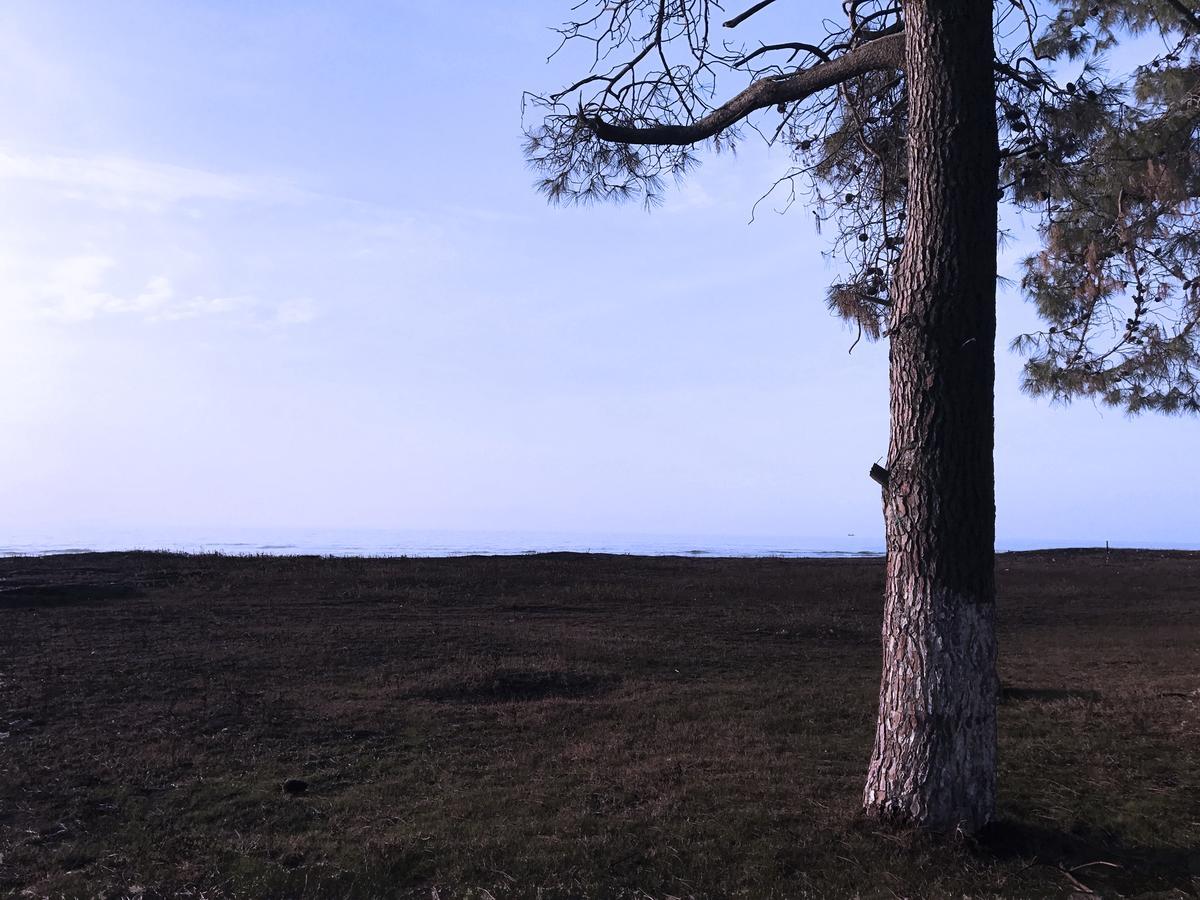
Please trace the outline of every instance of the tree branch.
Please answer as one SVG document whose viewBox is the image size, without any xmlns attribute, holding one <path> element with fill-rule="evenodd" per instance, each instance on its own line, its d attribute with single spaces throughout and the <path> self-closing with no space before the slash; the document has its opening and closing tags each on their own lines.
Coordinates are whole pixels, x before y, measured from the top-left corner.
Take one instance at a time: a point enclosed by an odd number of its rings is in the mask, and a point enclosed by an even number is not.
<svg viewBox="0 0 1200 900">
<path fill-rule="evenodd" d="M 837 58 L 787 76 L 759 79 L 727 102 L 691 124 L 678 125 L 625 126 L 612 124 L 597 117 L 588 117 L 585 122 L 601 140 L 617 143 L 652 145 L 690 145 L 714 136 L 759 109 L 804 99 L 820 91 L 837 85 L 849 79 L 872 71 L 904 68 L 905 40 L 902 32 L 866 43 Z"/>
<path fill-rule="evenodd" d="M 807 52 L 823 62 L 828 62 L 831 58 L 828 52 L 816 45 L 800 42 L 788 42 L 768 45 L 763 45 L 739 59 L 733 65 L 739 68 L 762 54 L 784 50 L 793 50 L 788 60 L 789 64 L 800 52 Z"/>
<path fill-rule="evenodd" d="M 1200 31 L 1200 12 L 1191 9 L 1180 0 L 1166 0 L 1183 18 L 1193 29 Z"/>
<path fill-rule="evenodd" d="M 776 0 L 762 0 L 742 13 L 729 20 L 724 22 L 723 26 L 727 28 L 734 28 L 742 22 L 773 3 Z"/>
</svg>

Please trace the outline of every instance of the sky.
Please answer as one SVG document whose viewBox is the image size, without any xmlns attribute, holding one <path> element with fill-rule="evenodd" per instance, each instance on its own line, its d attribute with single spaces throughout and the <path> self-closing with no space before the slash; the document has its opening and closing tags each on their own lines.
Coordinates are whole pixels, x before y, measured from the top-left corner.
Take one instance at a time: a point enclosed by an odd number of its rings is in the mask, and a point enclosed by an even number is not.
<svg viewBox="0 0 1200 900">
<path fill-rule="evenodd" d="M 0 540 L 34 530 L 68 539 L 78 529 L 188 527 L 447 529 L 814 536 L 882 533 L 878 488 L 866 473 L 887 451 L 886 346 L 861 344 L 824 307 L 824 289 L 837 274 L 807 212 L 751 205 L 787 167 L 787 154 L 752 143 L 706 161 L 652 213 L 635 206 L 552 208 L 537 193 L 521 152 L 522 90 L 554 88 L 580 71 L 579 55 L 547 61 L 567 0 L 514 4 L 185 0 L 7 0 L 0 20 L 0 250 Z M 1200 493 L 1195 476 L 1200 420 L 1146 416 L 1134 419 L 1084 400 L 1064 409 L 1023 395 L 1009 340 L 1035 321 L 1017 290 L 1000 291 L 996 453 L 999 540 L 1055 543 L 1200 544 Z M 1001 261 L 1011 273 L 1020 242 Z"/>
</svg>

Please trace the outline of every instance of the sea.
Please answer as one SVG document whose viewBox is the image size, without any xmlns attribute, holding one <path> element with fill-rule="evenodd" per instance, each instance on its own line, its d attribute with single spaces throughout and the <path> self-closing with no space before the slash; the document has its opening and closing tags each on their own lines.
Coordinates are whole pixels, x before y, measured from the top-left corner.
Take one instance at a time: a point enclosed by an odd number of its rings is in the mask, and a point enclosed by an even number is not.
<svg viewBox="0 0 1200 900">
<path fill-rule="evenodd" d="M 166 527 L 133 529 L 77 528 L 6 535 L 0 531 L 0 556 L 142 550 L 239 555 L 294 555 L 396 557 L 448 557 L 482 555 L 512 555 L 563 552 L 665 556 L 721 557 L 867 557 L 883 555 L 883 535 L 846 535 L 839 537 L 740 536 L 689 534 L 647 534 L 606 532 L 517 531 L 317 528 L 196 528 Z"/>
<path fill-rule="evenodd" d="M 0 531 L 0 557 L 112 551 L 146 550 L 206 554 L 291 556 L 295 555 L 389 557 L 451 557 L 481 555 L 514 555 L 561 552 L 658 556 L 768 558 L 867 558 L 883 556 L 883 533 L 808 536 L 758 536 L 698 534 L 648 534 L 606 532 L 426 530 L 411 529 L 171 527 L 152 528 L 77 527 L 17 533 Z M 1071 540 L 1003 539 L 996 543 L 999 551 L 1045 549 L 1060 547 L 1105 547 L 1106 540 L 1092 536 Z M 1200 549 L 1200 543 L 1112 542 L 1113 547 L 1152 546 L 1161 549 Z"/>
</svg>

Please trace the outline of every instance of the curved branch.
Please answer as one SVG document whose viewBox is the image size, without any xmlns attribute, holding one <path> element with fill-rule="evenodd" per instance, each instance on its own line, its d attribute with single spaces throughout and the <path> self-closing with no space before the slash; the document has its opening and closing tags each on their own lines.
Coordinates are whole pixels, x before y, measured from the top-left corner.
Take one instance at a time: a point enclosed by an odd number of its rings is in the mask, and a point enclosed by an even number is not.
<svg viewBox="0 0 1200 900">
<path fill-rule="evenodd" d="M 819 46 L 802 42 L 788 42 L 761 46 L 733 63 L 734 67 L 740 67 L 759 56 L 766 53 L 787 50 L 793 51 L 787 62 L 790 62 L 801 52 L 807 52 L 823 62 L 829 62 L 831 58 L 828 52 Z"/>
<path fill-rule="evenodd" d="M 586 117 L 585 122 L 601 140 L 623 144 L 690 145 L 714 136 L 759 109 L 804 99 L 820 91 L 837 85 L 849 79 L 872 71 L 903 68 L 905 56 L 904 34 L 900 32 L 866 43 L 834 59 L 784 77 L 759 79 L 727 102 L 691 124 L 681 125 L 654 125 L 641 127 L 616 125 L 595 117 Z"/>
</svg>

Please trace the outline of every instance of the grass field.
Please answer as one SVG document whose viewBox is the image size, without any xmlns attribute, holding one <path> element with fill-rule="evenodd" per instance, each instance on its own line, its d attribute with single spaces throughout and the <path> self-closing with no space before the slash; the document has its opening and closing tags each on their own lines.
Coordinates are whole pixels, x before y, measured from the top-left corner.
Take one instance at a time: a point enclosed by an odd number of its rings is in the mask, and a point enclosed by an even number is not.
<svg viewBox="0 0 1200 900">
<path fill-rule="evenodd" d="M 142 553 L 0 559 L 0 891 L 19 897 L 623 897 L 907 897 L 1123 895 L 1196 896 L 1200 890 L 1200 553 L 1061 551 L 998 556 L 1001 644 L 1001 791 L 998 823 L 977 839 L 919 837 L 882 830 L 856 812 L 872 736 L 878 678 L 882 563 L 877 560 L 713 560 L 556 555 L 438 560 L 192 557 Z M 283 790 L 287 778 L 305 782 L 303 793 Z"/>
</svg>

